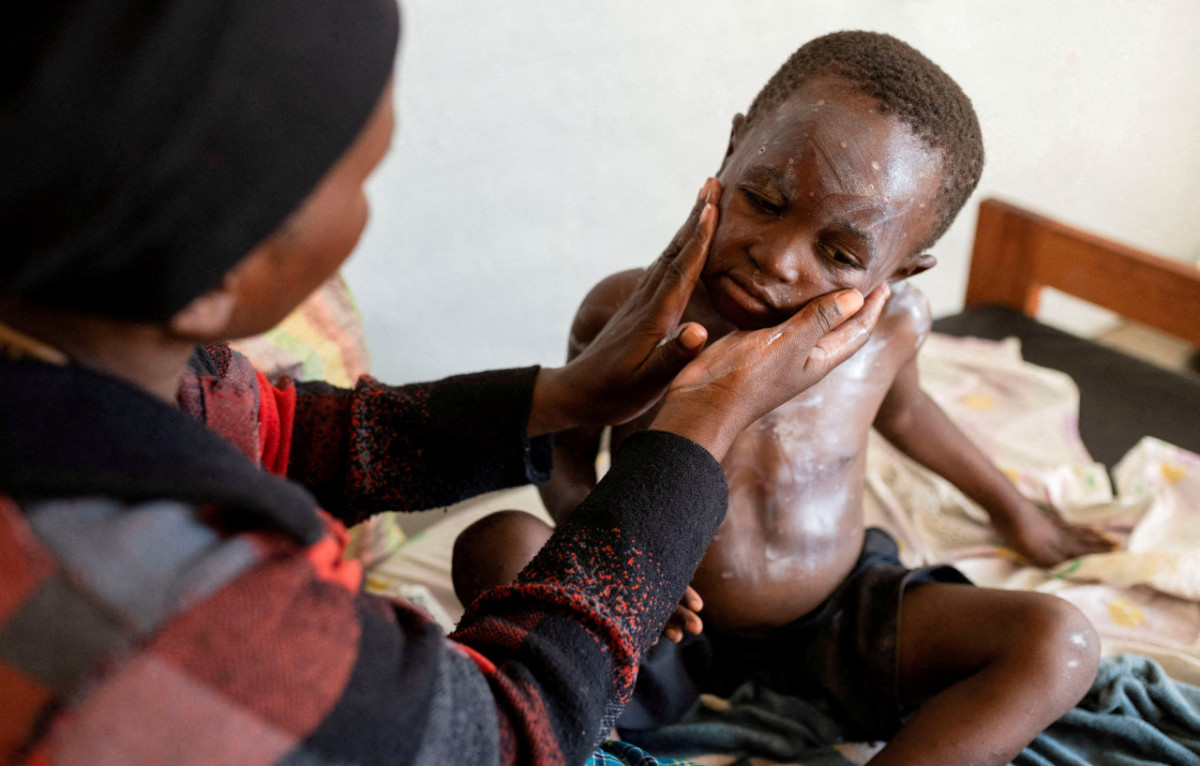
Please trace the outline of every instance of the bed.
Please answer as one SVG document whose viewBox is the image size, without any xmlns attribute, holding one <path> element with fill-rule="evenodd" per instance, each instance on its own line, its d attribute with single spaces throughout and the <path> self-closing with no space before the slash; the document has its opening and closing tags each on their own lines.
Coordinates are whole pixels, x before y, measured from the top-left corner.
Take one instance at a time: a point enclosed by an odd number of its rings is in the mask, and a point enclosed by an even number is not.
<svg viewBox="0 0 1200 766">
<path fill-rule="evenodd" d="M 1200 382 L 1048 326 L 1037 319 L 1040 290 L 1052 287 L 1200 346 L 1200 270 L 1092 235 L 1004 202 L 988 198 L 980 206 L 964 311 L 937 320 L 919 359 L 923 385 L 1013 481 L 1030 496 L 1060 508 L 1069 520 L 1102 528 L 1122 543 L 1114 553 L 1084 557 L 1048 571 L 1029 566 L 997 539 L 981 510 L 948 483 L 911 462 L 876 435 L 871 442 L 865 503 L 868 522 L 887 528 L 898 540 L 905 563 L 953 562 L 980 585 L 1052 592 L 1081 607 L 1097 626 L 1105 656 L 1144 655 L 1176 680 L 1200 685 Z M 445 517 L 369 568 L 369 588 L 424 603 L 449 629 L 461 612 L 449 582 L 449 553 L 456 534 L 475 519 L 501 508 L 517 508 L 546 517 L 536 490 L 530 487 L 493 494 L 448 509 Z M 706 700 L 698 715 L 703 726 L 671 733 L 697 739 L 681 752 L 706 764 L 728 764 L 753 754 L 757 763 L 851 763 L 867 759 L 879 743 L 855 743 L 807 753 L 804 759 L 778 742 L 802 713 L 791 714 L 782 731 L 748 732 L 738 728 L 746 719 L 762 725 L 764 708 L 790 702 L 754 700 Z"/>
<path fill-rule="evenodd" d="M 964 311 L 935 321 L 936 332 L 993 339 L 1018 337 L 1026 361 L 1068 373 L 1080 388 L 1080 433 L 1092 456 L 1110 468 L 1147 434 L 1200 454 L 1200 383 L 1040 323 L 1036 318 L 1042 289 L 1051 287 L 1182 339 L 1200 349 L 1200 269 L 1106 240 L 999 200 L 987 199 L 980 204 Z"/>
</svg>

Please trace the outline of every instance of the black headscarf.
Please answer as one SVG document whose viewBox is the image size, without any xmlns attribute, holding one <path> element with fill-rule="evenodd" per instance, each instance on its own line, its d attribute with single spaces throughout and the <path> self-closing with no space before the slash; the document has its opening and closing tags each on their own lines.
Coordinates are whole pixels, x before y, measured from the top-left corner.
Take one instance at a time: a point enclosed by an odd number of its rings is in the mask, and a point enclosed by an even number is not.
<svg viewBox="0 0 1200 766">
<path fill-rule="evenodd" d="M 223 275 L 293 211 L 361 132 L 391 73 L 400 26 L 395 0 L 40 0 L 22 5 L 23 16 L 0 24 L 0 296 L 123 318 L 162 321 L 174 315 L 193 298 L 218 285 Z"/>
</svg>

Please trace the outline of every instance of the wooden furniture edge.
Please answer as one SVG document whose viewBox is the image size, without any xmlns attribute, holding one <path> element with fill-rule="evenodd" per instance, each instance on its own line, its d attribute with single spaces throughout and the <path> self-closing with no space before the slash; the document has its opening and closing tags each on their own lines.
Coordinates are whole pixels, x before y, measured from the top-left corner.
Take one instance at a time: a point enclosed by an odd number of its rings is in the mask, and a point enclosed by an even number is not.
<svg viewBox="0 0 1200 766">
<path fill-rule="evenodd" d="M 1200 348 L 1200 270 L 1192 265 L 1145 252 L 1064 224 L 991 197 L 980 202 L 965 302 L 966 307 L 990 303 L 1005 305 L 1036 319 L 1040 289 L 1051 287 L 1180 338 Z"/>
</svg>

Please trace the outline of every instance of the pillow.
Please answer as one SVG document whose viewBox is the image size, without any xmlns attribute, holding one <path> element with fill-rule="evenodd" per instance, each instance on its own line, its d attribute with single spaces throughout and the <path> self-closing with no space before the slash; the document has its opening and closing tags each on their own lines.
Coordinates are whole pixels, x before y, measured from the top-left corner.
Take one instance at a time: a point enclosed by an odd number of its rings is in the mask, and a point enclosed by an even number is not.
<svg viewBox="0 0 1200 766">
<path fill-rule="evenodd" d="M 359 376 L 368 372 L 369 354 L 360 315 L 342 276 L 338 273 L 333 276 L 273 329 L 261 335 L 238 341 L 230 345 L 246 355 L 267 378 L 274 382 L 285 376 L 298 381 L 322 380 L 338 387 L 352 387 Z"/>
<path fill-rule="evenodd" d="M 340 271 L 322 285 L 276 327 L 264 334 L 234 342 L 232 346 L 247 356 L 257 368 L 273 383 L 286 376 L 298 381 L 322 380 L 338 387 L 350 388 L 369 369 L 369 355 L 361 317 Z M 358 559 L 369 568 L 396 550 L 406 540 L 395 511 L 376 515 L 351 529 L 346 555 Z"/>
</svg>

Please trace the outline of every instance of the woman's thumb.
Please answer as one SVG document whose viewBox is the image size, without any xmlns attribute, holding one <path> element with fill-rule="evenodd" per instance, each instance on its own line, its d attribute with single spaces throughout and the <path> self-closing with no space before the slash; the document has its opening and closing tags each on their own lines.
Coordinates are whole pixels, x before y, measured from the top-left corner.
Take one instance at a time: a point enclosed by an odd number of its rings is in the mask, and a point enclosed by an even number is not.
<svg viewBox="0 0 1200 766">
<path fill-rule="evenodd" d="M 683 324 L 660 342 L 650 358 L 646 371 L 648 376 L 661 378 L 664 383 L 672 379 L 685 366 L 697 356 L 704 347 L 708 336 L 706 329 L 700 323 L 688 322 Z"/>
</svg>

